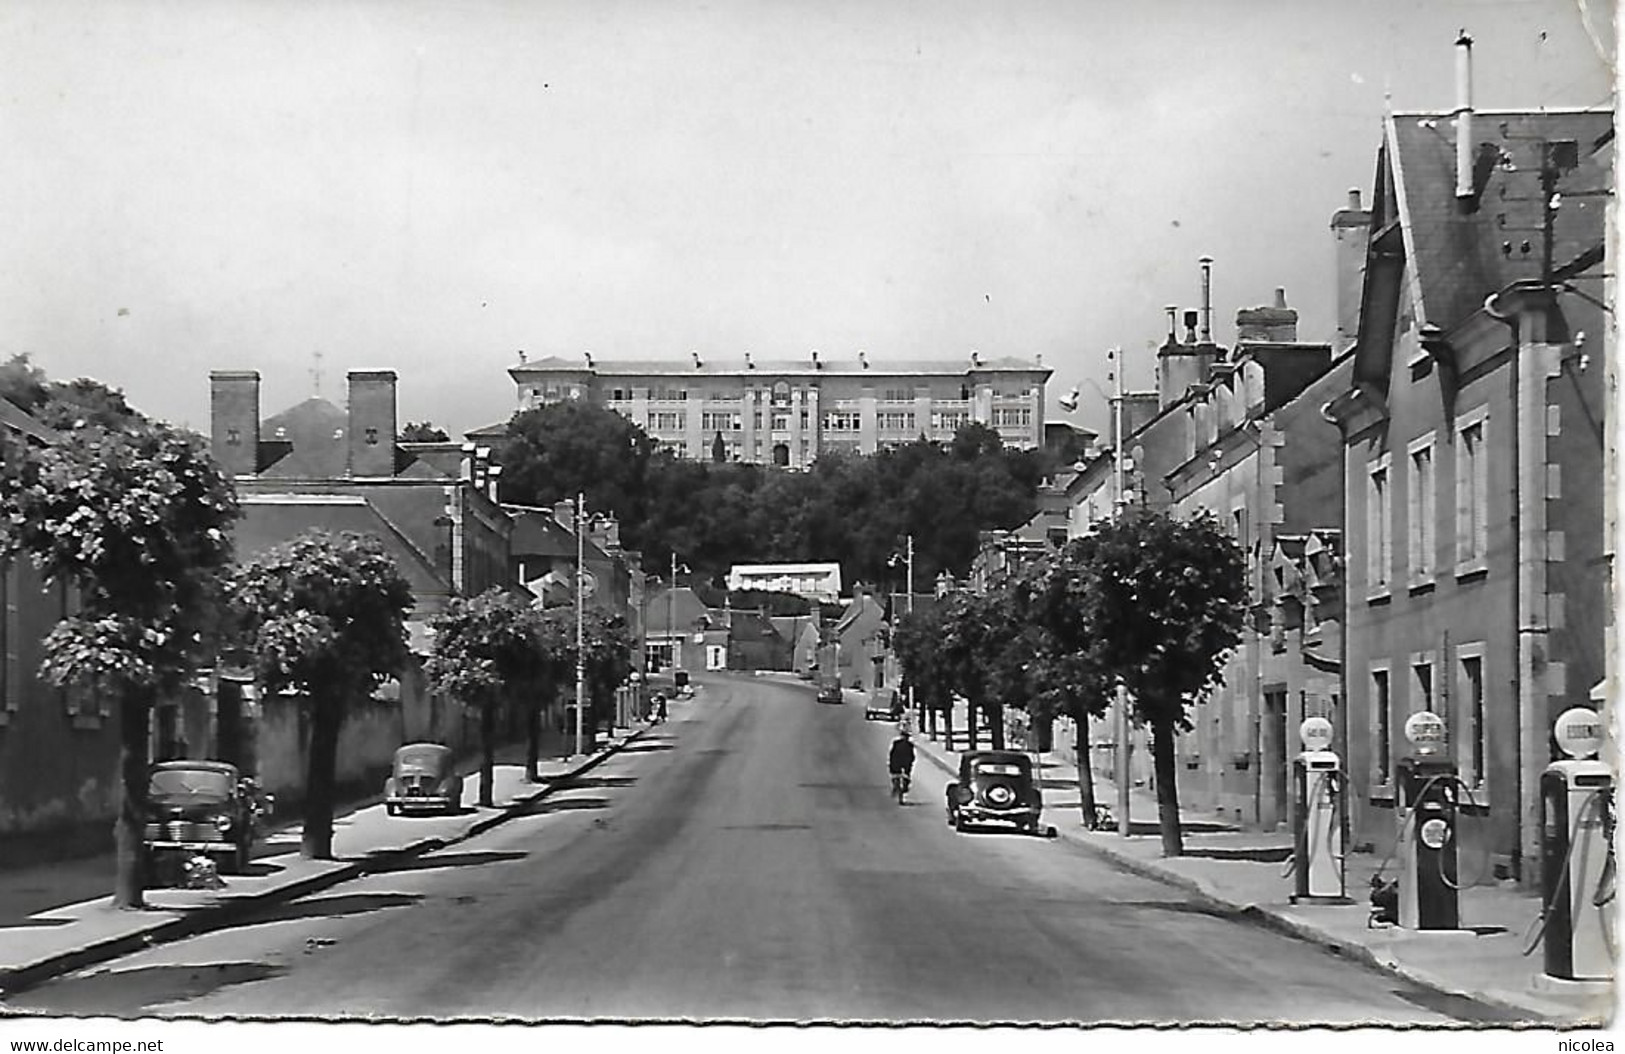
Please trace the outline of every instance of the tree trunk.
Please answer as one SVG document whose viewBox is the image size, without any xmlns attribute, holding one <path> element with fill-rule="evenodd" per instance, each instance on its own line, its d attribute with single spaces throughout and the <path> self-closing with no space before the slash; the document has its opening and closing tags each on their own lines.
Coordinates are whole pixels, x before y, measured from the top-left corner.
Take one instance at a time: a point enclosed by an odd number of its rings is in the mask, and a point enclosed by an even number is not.
<svg viewBox="0 0 1625 1054">
<path fill-rule="evenodd" d="M 117 812 L 115 822 L 115 882 L 112 904 L 119 909 L 143 909 L 146 865 L 143 838 L 147 800 L 149 729 L 151 708 L 151 690 L 139 688 L 126 688 L 119 703 L 119 738 Z"/>
<path fill-rule="evenodd" d="M 954 751 L 953 735 L 953 713 L 950 705 L 950 707 L 941 711 L 943 723 L 943 730 L 944 742 L 950 751 Z M 938 711 L 933 711 L 934 715 Z"/>
<path fill-rule="evenodd" d="M 257 774 L 243 742 L 242 699 L 241 685 L 236 681 L 221 679 L 217 681 L 217 756 L 223 761 L 235 765 L 244 776 L 253 776 Z"/>
<path fill-rule="evenodd" d="M 1002 704 L 990 704 L 984 711 L 988 717 L 992 749 L 999 750 L 1005 749 L 1006 743 L 1003 708 Z"/>
<path fill-rule="evenodd" d="M 1096 801 L 1093 784 L 1092 761 L 1090 754 L 1090 733 L 1088 716 L 1085 712 L 1075 722 L 1075 751 L 1077 758 L 1077 776 L 1083 825 L 1091 830 L 1098 829 L 1096 821 Z"/>
<path fill-rule="evenodd" d="M 979 732 L 978 707 L 974 701 L 967 700 L 967 715 L 968 737 L 967 750 L 976 751 L 979 746 Z"/>
<path fill-rule="evenodd" d="M 333 816 L 338 738 L 343 722 L 344 698 L 335 694 L 311 695 L 309 704 L 312 708 L 301 853 L 305 859 L 332 859 Z"/>
<path fill-rule="evenodd" d="M 494 759 L 497 728 L 497 711 L 498 703 L 495 698 L 490 698 L 481 703 L 480 712 L 482 757 L 480 771 L 480 787 L 478 799 L 479 806 L 489 808 L 494 805 Z"/>
<path fill-rule="evenodd" d="M 1177 791 L 1173 725 L 1167 722 L 1155 722 L 1153 726 L 1153 753 L 1160 828 L 1165 858 L 1181 856 L 1183 852 Z"/>
</svg>

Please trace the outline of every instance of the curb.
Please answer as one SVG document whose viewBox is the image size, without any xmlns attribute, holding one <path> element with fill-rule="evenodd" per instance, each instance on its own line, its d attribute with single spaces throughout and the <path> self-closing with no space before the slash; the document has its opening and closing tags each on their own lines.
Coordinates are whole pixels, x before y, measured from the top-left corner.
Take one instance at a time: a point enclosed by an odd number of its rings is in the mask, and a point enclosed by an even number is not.
<svg viewBox="0 0 1625 1054">
<path fill-rule="evenodd" d="M 497 827 L 641 738 L 652 726 L 646 726 L 588 756 L 580 765 L 545 781 L 536 790 L 473 822 L 467 829 L 456 835 L 427 837 L 400 847 L 376 850 L 328 870 L 256 894 L 189 910 L 183 915 L 154 922 L 150 927 L 52 955 L 25 965 L 0 970 L 0 1000 L 64 974 L 133 954 L 147 948 L 189 938 L 226 927 L 252 912 L 328 889 L 380 869 L 380 865 L 398 863 L 466 841 Z M 9 1016 L 0 1004 L 0 1017 Z"/>
<path fill-rule="evenodd" d="M 1568 1021 L 1553 1016 L 1553 1008 L 1538 1009 L 1500 996 L 1461 989 L 1424 972 L 1408 968 L 1356 941 L 1352 941 L 1285 915 L 1271 907 L 1235 901 L 1215 894 L 1197 880 L 1171 871 L 1058 827 L 1060 838 L 1130 873 L 1168 885 L 1190 894 L 1204 907 L 1251 921 L 1291 938 L 1320 946 L 1331 952 L 1444 995 L 1460 998 L 1500 1011 L 1514 1013 L 1539 1024 Z M 930 740 L 931 750 L 922 746 L 918 752 L 951 776 L 958 771 L 936 753 L 937 742 Z"/>
</svg>

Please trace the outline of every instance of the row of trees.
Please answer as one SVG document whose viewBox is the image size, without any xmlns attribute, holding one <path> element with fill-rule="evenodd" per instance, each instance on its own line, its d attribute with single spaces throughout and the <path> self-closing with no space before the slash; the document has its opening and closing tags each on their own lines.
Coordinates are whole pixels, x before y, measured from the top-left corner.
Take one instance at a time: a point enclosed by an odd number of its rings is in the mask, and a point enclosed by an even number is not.
<svg viewBox="0 0 1625 1054">
<path fill-rule="evenodd" d="M 983 594 L 962 593 L 901 619 L 893 644 L 921 710 L 949 719 L 956 697 L 969 703 L 971 749 L 977 749 L 977 714 L 986 721 L 995 750 L 1004 747 L 1003 709 L 1024 709 L 1039 727 L 1061 714 L 1074 719 L 1083 822 L 1093 826 L 1096 813 L 1089 750 L 1089 718 L 1104 716 L 1120 688 L 1130 701 L 1132 721 L 1151 730 L 1159 820 L 1165 855 L 1181 854 L 1173 737 L 1192 728 L 1189 710 L 1221 682 L 1224 659 L 1240 641 L 1247 600 L 1244 556 L 1233 538 L 1206 513 L 1182 522 L 1159 512 L 1140 510 L 1101 525 Z"/>
<path fill-rule="evenodd" d="M 30 558 L 46 578 L 73 586 L 80 601 L 44 640 L 41 674 L 51 684 L 96 693 L 112 701 L 119 731 L 114 905 L 133 909 L 143 905 L 142 828 L 145 818 L 151 712 L 159 699 L 178 691 L 191 671 L 217 664 L 224 653 L 248 654 L 266 691 L 298 690 L 311 714 L 302 849 L 306 857 L 331 857 L 337 741 L 349 708 L 403 669 L 408 660 L 405 621 L 415 602 L 409 585 L 379 540 L 367 534 L 309 532 L 239 564 L 233 558 L 230 531 L 240 513 L 233 488 L 197 435 L 148 419 L 95 381 L 50 382 L 23 357 L 0 366 L 0 392 L 59 432 L 54 442 L 39 444 L 0 429 L 0 563 Z M 529 688 L 550 699 L 563 669 L 575 665 L 574 635 L 561 632 L 558 615 L 532 612 L 520 599 L 493 594 L 454 603 L 440 620 L 430 675 L 437 687 L 486 715 L 494 715 L 494 702 Z M 630 654 L 624 624 L 594 615 L 586 665 L 595 698 L 602 699 L 626 675 Z M 494 724 L 485 719 L 483 802 L 489 803 Z M 533 724 L 529 771 L 534 776 L 538 726 Z"/>
<path fill-rule="evenodd" d="M 899 591 L 904 583 L 890 560 L 910 533 L 914 536 L 916 583 L 925 588 L 944 569 L 963 575 L 974 556 L 981 530 L 1014 528 L 1033 516 L 1038 484 L 1054 467 L 1042 451 L 1005 449 L 997 433 L 978 423 L 963 427 L 949 444 L 917 441 L 871 455 L 822 454 L 807 472 L 788 472 L 758 465 L 693 461 L 655 450 L 647 433 L 618 414 L 585 402 L 569 401 L 524 411 L 513 417 L 501 456 L 503 500 L 545 506 L 584 492 L 592 508 L 615 513 L 627 545 L 642 552 L 648 567 L 664 566 L 673 550 L 703 580 L 718 580 L 735 562 L 838 561 L 847 576 L 874 584 L 890 580 Z"/>
</svg>

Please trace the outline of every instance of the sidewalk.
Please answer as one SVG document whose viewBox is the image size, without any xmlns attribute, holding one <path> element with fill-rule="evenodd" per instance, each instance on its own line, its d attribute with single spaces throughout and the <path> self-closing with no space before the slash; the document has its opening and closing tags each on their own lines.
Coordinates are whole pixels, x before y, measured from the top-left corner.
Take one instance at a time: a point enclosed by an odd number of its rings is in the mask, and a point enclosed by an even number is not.
<svg viewBox="0 0 1625 1054">
<path fill-rule="evenodd" d="M 1612 1017 L 1614 994 L 1545 977 L 1539 945 L 1527 957 L 1522 952 L 1538 924 L 1540 897 L 1511 887 L 1479 886 L 1463 889 L 1458 897 L 1462 929 L 1450 931 L 1414 931 L 1391 926 L 1369 927 L 1369 881 L 1383 860 L 1371 854 L 1349 854 L 1345 866 L 1349 905 L 1292 905 L 1293 879 L 1287 868 L 1292 846 L 1292 833 L 1241 831 L 1223 818 L 1182 811 L 1185 856 L 1165 859 L 1156 827 L 1155 796 L 1138 787 L 1130 789 L 1132 835 L 1087 830 L 1082 824 L 1075 766 L 1055 753 L 1040 754 L 1046 822 L 1056 828 L 1060 837 L 1137 874 L 1181 888 L 1216 907 L 1246 917 L 1438 991 L 1503 1009 L 1534 1025 L 1598 1024 Z M 921 756 L 952 774 L 957 774 L 959 753 L 922 732 L 914 737 Z M 1097 800 L 1117 812 L 1117 788 L 1097 773 Z M 955 714 L 955 746 L 964 746 L 963 714 Z M 1397 878 L 1397 864 L 1389 861 L 1385 877 Z"/>
<path fill-rule="evenodd" d="M 542 760 L 537 784 L 525 781 L 522 747 L 499 750 L 493 783 L 494 808 L 478 808 L 478 774 L 465 776 L 463 810 L 455 816 L 388 817 L 381 803 L 373 800 L 334 815 L 333 860 L 305 860 L 298 855 L 303 827 L 296 825 L 277 830 L 256 846 L 249 874 L 227 877 L 221 890 L 148 889 L 146 910 L 122 911 L 111 907 L 107 892 L 113 880 L 106 857 L 98 857 L 99 879 L 90 872 L 90 862 L 0 872 L 0 1007 L 5 995 L 54 977 L 152 945 L 181 939 L 223 926 L 258 908 L 311 894 L 357 877 L 383 862 L 412 857 L 472 838 L 500 824 L 597 765 L 649 731 L 651 724 L 617 729 L 585 755 Z M 101 895 L 67 904 L 94 882 Z"/>
</svg>

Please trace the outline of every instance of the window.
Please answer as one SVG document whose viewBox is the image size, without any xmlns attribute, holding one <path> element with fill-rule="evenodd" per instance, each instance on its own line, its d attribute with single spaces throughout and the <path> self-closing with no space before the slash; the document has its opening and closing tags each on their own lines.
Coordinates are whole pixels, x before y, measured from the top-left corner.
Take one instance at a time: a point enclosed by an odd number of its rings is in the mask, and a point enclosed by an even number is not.
<svg viewBox="0 0 1625 1054">
<path fill-rule="evenodd" d="M 1476 790 L 1484 786 L 1487 773 L 1487 739 L 1483 671 L 1483 643 L 1461 645 L 1458 651 L 1458 691 L 1459 709 L 1456 723 L 1457 763 L 1459 776 L 1467 786 Z"/>
<path fill-rule="evenodd" d="M 653 401 L 674 402 L 687 400 L 687 389 L 672 387 L 651 387 L 649 395 L 649 399 Z"/>
<path fill-rule="evenodd" d="M 1368 469 L 1366 501 L 1366 528 L 1367 586 L 1371 593 L 1386 593 L 1389 582 L 1389 570 L 1391 566 L 1391 513 L 1389 483 L 1389 459 L 1385 454 Z"/>
<path fill-rule="evenodd" d="M 882 394 L 882 402 L 913 402 L 916 394 L 909 388 L 895 388 L 893 389 L 885 389 Z"/>
<path fill-rule="evenodd" d="M 1458 426 L 1455 462 L 1456 488 L 1456 556 L 1458 573 L 1468 572 L 1480 566 L 1487 556 L 1488 494 L 1485 437 L 1485 418 L 1482 411 Z"/>
<path fill-rule="evenodd" d="M 685 415 L 681 412 L 664 411 L 651 414 L 651 427 L 658 432 L 667 432 L 682 431 L 685 427 Z"/>
<path fill-rule="evenodd" d="M 1371 715 L 1372 783 L 1379 785 L 1388 785 L 1392 780 L 1391 761 L 1391 745 L 1390 674 L 1386 668 L 1378 668 L 1371 671 Z"/>
<path fill-rule="evenodd" d="M 931 414 L 931 427 L 935 430 L 956 431 L 970 422 L 970 413 L 966 410 L 933 410 Z"/>
<path fill-rule="evenodd" d="M 847 411 L 832 411 L 824 414 L 824 427 L 826 431 L 843 432 L 854 432 L 860 430 L 860 417 L 858 413 Z"/>
<path fill-rule="evenodd" d="M 787 431 L 790 426 L 790 415 L 788 412 L 776 411 L 772 415 L 771 428 L 776 431 Z"/>
<path fill-rule="evenodd" d="M 1434 659 L 1432 653 L 1418 653 L 1411 656 L 1411 684 L 1410 713 L 1426 711 L 1435 712 L 1434 707 Z"/>
<path fill-rule="evenodd" d="M 1407 499 L 1408 520 L 1407 549 L 1409 583 L 1413 585 L 1431 582 L 1435 571 L 1436 527 L 1435 481 L 1433 469 L 1433 438 L 1431 434 L 1410 445 Z"/>
<path fill-rule="evenodd" d="M 993 414 L 995 427 L 1030 427 L 1032 420 L 1032 412 L 1030 407 L 995 407 Z"/>
<path fill-rule="evenodd" d="M 702 430 L 708 434 L 723 431 L 735 431 L 741 429 L 742 421 L 740 413 L 721 411 L 704 411 L 702 415 Z"/>
<path fill-rule="evenodd" d="M 878 426 L 882 431 L 909 431 L 914 428 L 915 416 L 912 412 L 887 411 L 877 414 Z"/>
</svg>

